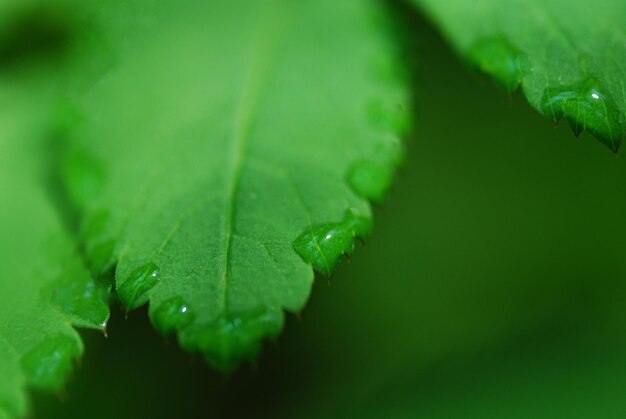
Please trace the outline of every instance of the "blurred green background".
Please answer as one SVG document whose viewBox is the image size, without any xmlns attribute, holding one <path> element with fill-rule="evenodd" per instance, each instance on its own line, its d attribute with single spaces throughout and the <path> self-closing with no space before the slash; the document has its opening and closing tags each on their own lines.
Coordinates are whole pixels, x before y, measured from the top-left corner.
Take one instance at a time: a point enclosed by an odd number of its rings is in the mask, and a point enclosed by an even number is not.
<svg viewBox="0 0 626 419">
<path fill-rule="evenodd" d="M 115 306 L 108 337 L 85 331 L 86 356 L 62 395 L 35 395 L 34 418 L 290 417 L 509 418 L 626 418 L 626 163 L 585 133 L 577 140 L 564 123 L 556 128 L 527 105 L 520 93 L 510 97 L 467 69 L 421 17 L 400 8 L 407 32 L 404 42 L 407 62 L 415 62 L 414 84 L 416 107 L 415 130 L 407 145 L 408 158 L 384 207 L 377 210 L 375 235 L 335 274 L 331 284 L 318 278 L 306 310 L 298 317 L 290 315 L 286 329 L 277 342 L 267 344 L 256 366 L 245 366 L 229 377 L 221 376 L 157 335 L 149 324 L 145 310 L 132 313 L 127 320 Z"/>
</svg>

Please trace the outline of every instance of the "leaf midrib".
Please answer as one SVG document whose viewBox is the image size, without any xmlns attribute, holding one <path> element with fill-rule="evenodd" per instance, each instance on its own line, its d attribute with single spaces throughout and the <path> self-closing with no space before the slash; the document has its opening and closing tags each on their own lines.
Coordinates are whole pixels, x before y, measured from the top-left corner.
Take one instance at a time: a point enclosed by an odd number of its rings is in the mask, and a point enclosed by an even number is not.
<svg viewBox="0 0 626 419">
<path fill-rule="evenodd" d="M 220 310 L 223 315 L 227 312 L 227 280 L 232 268 L 232 242 L 237 211 L 238 196 L 242 173 L 248 158 L 248 148 L 251 136 L 250 132 L 253 124 L 270 75 L 276 61 L 276 54 L 281 37 L 285 33 L 288 12 L 283 1 L 275 0 L 263 10 L 258 20 L 257 28 L 252 33 L 252 60 L 243 83 L 240 97 L 233 122 L 233 138 L 229 154 L 229 169 L 226 177 L 227 183 L 226 216 L 222 229 L 223 235 L 224 262 L 220 276 Z"/>
</svg>

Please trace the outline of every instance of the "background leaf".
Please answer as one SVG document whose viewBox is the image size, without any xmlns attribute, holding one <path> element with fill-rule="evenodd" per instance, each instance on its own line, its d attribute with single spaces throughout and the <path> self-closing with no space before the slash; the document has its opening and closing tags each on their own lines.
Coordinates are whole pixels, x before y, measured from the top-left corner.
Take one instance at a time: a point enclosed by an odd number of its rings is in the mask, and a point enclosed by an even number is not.
<svg viewBox="0 0 626 419">
<path fill-rule="evenodd" d="M 0 5 L 0 165 L 0 349 L 0 418 L 23 417 L 27 413 L 28 402 L 25 392 L 26 387 L 48 391 L 61 391 L 73 363 L 83 353 L 83 344 L 73 326 L 104 330 L 109 316 L 106 300 L 108 291 L 106 284 L 93 282 L 79 255 L 71 233 L 71 221 L 62 210 L 61 197 L 58 193 L 58 176 L 54 175 L 55 142 L 52 133 L 55 99 L 66 52 L 71 43 L 72 24 L 60 2 L 6 1 Z"/>
<path fill-rule="evenodd" d="M 521 85 L 530 104 L 556 123 L 564 116 L 577 136 L 585 128 L 616 153 L 626 133 L 626 2 L 619 0 L 601 0 L 597 2 L 560 0 L 453 0 L 449 1 L 427 0 L 411 0 L 414 4 L 424 10 L 442 30 L 453 45 L 473 66 L 490 75 L 506 90 L 512 91 Z"/>
<path fill-rule="evenodd" d="M 22 84 L 20 79 L 1 73 L 0 79 L 0 189 L 2 196 L 0 203 L 0 218 L 2 225 L 0 232 L 0 377 L 0 417 L 22 417 L 26 412 L 27 402 L 24 393 L 25 386 L 48 391 L 60 390 L 75 360 L 83 351 L 82 341 L 71 325 L 104 330 L 108 319 L 108 307 L 106 303 L 107 286 L 92 281 L 77 252 L 75 244 L 51 196 L 51 181 L 48 162 L 49 152 L 46 142 L 49 138 L 50 121 L 45 109 L 51 102 L 47 81 Z"/>
<path fill-rule="evenodd" d="M 253 2 L 158 1 L 109 2 L 94 14 L 106 35 L 83 48 L 83 63 L 93 63 L 92 57 L 110 54 L 97 84 L 76 99 L 77 119 L 65 169 L 68 188 L 84 217 L 82 234 L 90 262 L 98 272 L 115 265 L 117 293 L 128 311 L 150 302 L 150 320 L 162 334 L 177 332 L 180 344 L 188 351 L 199 352 L 214 366 L 227 371 L 243 359 L 253 358 L 263 337 L 277 335 L 283 325 L 283 309 L 300 312 L 308 296 L 313 276 L 311 266 L 328 276 L 344 254 L 352 253 L 355 237 L 364 238 L 372 228 L 368 200 L 381 201 L 401 156 L 399 135 L 406 130 L 405 96 L 384 14 L 375 1 L 266 1 Z"/>
</svg>

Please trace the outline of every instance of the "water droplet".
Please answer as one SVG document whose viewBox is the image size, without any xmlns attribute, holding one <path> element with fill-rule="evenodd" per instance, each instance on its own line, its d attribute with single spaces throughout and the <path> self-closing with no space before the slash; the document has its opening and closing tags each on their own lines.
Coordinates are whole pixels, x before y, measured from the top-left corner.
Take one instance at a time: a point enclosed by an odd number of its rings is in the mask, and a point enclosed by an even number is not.
<svg viewBox="0 0 626 419">
<path fill-rule="evenodd" d="M 620 112 L 612 98 L 603 90 L 598 81 L 591 77 L 577 83 L 546 88 L 542 100 L 542 111 L 550 118 L 556 122 L 563 117 L 567 119 L 573 131 L 576 135 L 580 134 L 583 130 L 587 130 L 615 152 L 617 152 L 626 131 L 626 122 L 620 121 Z"/>
<path fill-rule="evenodd" d="M 61 387 L 65 381 L 68 372 L 72 370 L 74 359 L 80 356 L 82 350 L 79 342 L 74 338 L 64 335 L 55 335 L 47 338 L 26 353 L 21 362 L 28 381 L 31 386 L 43 390 L 52 391 Z"/>
<path fill-rule="evenodd" d="M 348 173 L 348 182 L 355 193 L 360 196 L 379 204 L 384 201 L 385 194 L 392 182 L 393 178 L 393 170 L 386 166 L 373 161 L 362 160 L 352 165 Z"/>
<path fill-rule="evenodd" d="M 180 295 L 167 300 L 158 305 L 156 309 L 150 313 L 151 320 L 157 330 L 164 335 L 167 335 L 188 325 L 194 320 L 195 316 L 193 311 Z"/>
<path fill-rule="evenodd" d="M 255 359 L 260 349 L 262 338 L 277 336 L 282 327 L 284 319 L 282 309 L 258 309 L 223 316 L 208 324 L 199 324 L 184 330 L 179 336 L 179 340 L 182 347 L 189 351 L 198 351 L 202 352 L 207 362 L 224 373 L 232 372 L 242 361 L 251 361 Z"/>
<path fill-rule="evenodd" d="M 133 310 L 148 302 L 148 292 L 159 282 L 159 269 L 154 263 L 150 263 L 134 270 L 122 283 L 118 281 L 117 290 L 118 296 L 128 311 Z"/>
<path fill-rule="evenodd" d="M 354 248 L 354 239 L 358 237 L 364 239 L 370 234 L 372 227 L 372 223 L 371 218 L 360 216 L 356 210 L 352 209 L 346 212 L 344 220 L 338 223 L 325 224 L 310 227 L 295 240 L 294 244 L 294 248 L 302 258 L 313 266 L 315 270 L 326 276 L 330 276 L 333 271 L 341 260 L 342 255 L 350 254 Z"/>
<path fill-rule="evenodd" d="M 109 317 L 108 297 L 110 289 L 108 285 L 98 281 L 88 280 L 82 281 L 68 280 L 73 276 L 64 276 L 60 279 L 53 282 L 49 288 L 45 291 L 50 297 L 51 301 L 72 319 L 72 323 L 76 326 L 105 330 Z"/>
<path fill-rule="evenodd" d="M 525 55 L 513 45 L 503 36 L 496 36 L 479 40 L 469 48 L 468 55 L 472 63 L 481 71 L 492 76 L 497 83 L 508 92 L 514 91 L 522 82 L 525 68 Z"/>
</svg>

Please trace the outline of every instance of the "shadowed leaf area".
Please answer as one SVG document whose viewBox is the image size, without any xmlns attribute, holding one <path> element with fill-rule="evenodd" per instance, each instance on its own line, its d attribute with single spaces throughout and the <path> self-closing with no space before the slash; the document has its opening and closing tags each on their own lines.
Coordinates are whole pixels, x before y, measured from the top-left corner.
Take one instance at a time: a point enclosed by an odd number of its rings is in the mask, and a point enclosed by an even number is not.
<svg viewBox="0 0 626 419">
<path fill-rule="evenodd" d="M 75 39 L 75 32 L 77 28 L 74 14 L 70 10 L 68 6 L 71 0 L 58 0 L 47 2 L 36 0 L 22 3 L 15 0 L 5 0 L 0 7 L 0 72 L 13 71 L 18 71 L 26 65 L 35 66 L 58 61 L 66 55 Z"/>
</svg>

